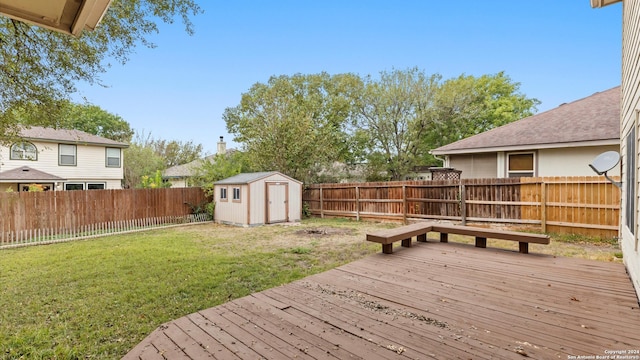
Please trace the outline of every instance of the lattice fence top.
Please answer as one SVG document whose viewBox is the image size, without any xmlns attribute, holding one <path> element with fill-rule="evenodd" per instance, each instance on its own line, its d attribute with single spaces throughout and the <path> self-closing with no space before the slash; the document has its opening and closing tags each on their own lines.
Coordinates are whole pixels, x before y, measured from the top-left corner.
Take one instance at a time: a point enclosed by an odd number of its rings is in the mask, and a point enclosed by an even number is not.
<svg viewBox="0 0 640 360">
<path fill-rule="evenodd" d="M 451 168 L 431 168 L 430 170 L 432 174 L 432 180 L 460 180 L 461 174 L 462 171 Z"/>
</svg>

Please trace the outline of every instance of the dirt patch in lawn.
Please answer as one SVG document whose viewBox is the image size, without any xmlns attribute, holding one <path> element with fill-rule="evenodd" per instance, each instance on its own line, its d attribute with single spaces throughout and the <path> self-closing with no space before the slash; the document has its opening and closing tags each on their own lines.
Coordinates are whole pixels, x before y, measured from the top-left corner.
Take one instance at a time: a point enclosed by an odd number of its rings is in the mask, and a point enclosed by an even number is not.
<svg viewBox="0 0 640 360">
<path fill-rule="evenodd" d="M 356 231 L 355 229 L 343 228 L 321 227 L 310 227 L 312 228 L 307 228 L 296 231 L 295 234 L 299 236 L 308 236 L 312 238 L 335 236 L 353 235 Z"/>
</svg>

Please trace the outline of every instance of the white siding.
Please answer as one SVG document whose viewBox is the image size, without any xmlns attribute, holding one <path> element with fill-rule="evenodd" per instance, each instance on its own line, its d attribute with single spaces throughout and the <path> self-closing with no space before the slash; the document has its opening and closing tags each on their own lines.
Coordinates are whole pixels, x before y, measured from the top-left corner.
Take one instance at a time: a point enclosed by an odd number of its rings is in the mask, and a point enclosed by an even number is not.
<svg viewBox="0 0 640 360">
<path fill-rule="evenodd" d="M 58 144 L 45 142 L 31 141 L 36 147 L 38 151 L 38 156 L 37 161 L 21 160 L 10 160 L 9 147 L 0 147 L 0 171 L 5 171 L 14 169 L 22 166 L 26 166 L 75 182 L 106 182 L 108 189 L 120 189 L 123 176 L 123 171 L 124 151 L 121 150 L 121 166 L 117 168 L 106 166 L 106 147 L 104 146 L 78 144 L 76 147 L 76 166 L 60 166 L 58 159 Z"/>
<path fill-rule="evenodd" d="M 277 173 L 264 178 L 254 181 L 249 184 L 241 185 L 215 185 L 215 193 L 214 198 L 216 202 L 215 217 L 216 222 L 236 225 L 249 226 L 261 225 L 266 223 L 267 198 L 266 189 L 268 182 L 286 182 L 288 186 L 288 221 L 301 221 L 302 197 L 302 184 L 287 177 L 281 174 Z M 234 187 L 241 187 L 241 202 L 233 202 L 232 197 Z M 223 187 L 227 188 L 227 200 L 223 202 L 220 198 L 220 189 Z"/>
<path fill-rule="evenodd" d="M 626 154 L 625 140 L 630 131 L 636 131 L 637 112 L 640 111 L 640 0 L 624 0 L 623 5 L 623 19 L 622 76 L 621 141 L 621 154 Z M 637 223 L 633 235 L 626 226 L 627 220 L 625 215 L 627 194 L 623 186 L 622 201 L 623 207 L 620 234 L 624 261 L 638 295 L 640 297 L 640 256 L 637 243 L 638 231 Z M 638 220 L 638 204 L 639 187 L 636 183 L 635 190 L 635 207 L 634 211 Z M 626 179 L 627 159 L 623 156 L 623 179 Z M 636 161 L 636 168 L 632 170 L 636 172 L 636 182 L 640 182 L 640 174 L 637 169 L 640 162 Z M 636 159 L 639 157 L 637 153 L 640 149 L 637 142 L 638 137 L 636 137 Z"/>
<path fill-rule="evenodd" d="M 265 200 L 266 202 L 265 181 L 263 180 L 251 183 L 250 188 L 250 207 L 249 211 L 250 221 L 250 225 L 254 225 L 265 224 L 266 220 L 266 207 Z"/>
<path fill-rule="evenodd" d="M 187 184 L 187 179 L 185 178 L 182 178 L 178 179 L 171 179 L 168 181 L 171 185 L 172 188 L 181 188 L 188 187 Z"/>
<path fill-rule="evenodd" d="M 215 185 L 215 195 L 214 197 L 216 202 L 215 211 L 215 222 L 237 225 L 248 225 L 247 212 L 247 195 L 248 185 Z M 241 197 L 240 201 L 233 201 L 233 187 L 240 188 Z M 227 188 L 227 198 L 225 202 L 220 199 L 220 190 L 221 186 Z"/>
<path fill-rule="evenodd" d="M 591 147 L 563 148 L 561 149 L 546 149 L 538 150 L 537 155 L 538 176 L 591 176 L 596 175 L 588 165 L 592 162 L 595 157 L 603 152 L 612 150 L 617 152 L 621 151 L 618 145 L 613 146 Z M 607 174 L 611 176 L 620 176 L 620 166 L 618 165 Z"/>
</svg>

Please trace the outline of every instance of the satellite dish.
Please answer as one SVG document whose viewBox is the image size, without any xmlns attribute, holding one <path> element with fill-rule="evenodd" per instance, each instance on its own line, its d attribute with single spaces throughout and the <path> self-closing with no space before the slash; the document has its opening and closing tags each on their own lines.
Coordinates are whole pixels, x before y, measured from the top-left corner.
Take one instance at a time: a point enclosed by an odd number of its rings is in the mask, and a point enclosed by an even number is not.
<svg viewBox="0 0 640 360">
<path fill-rule="evenodd" d="M 622 182 L 617 182 L 610 178 L 607 174 L 607 172 L 615 167 L 620 161 L 620 156 L 618 152 L 614 151 L 609 151 L 602 153 L 595 158 L 590 165 L 591 169 L 599 175 L 604 175 L 606 179 L 619 188 L 621 188 Z"/>
<path fill-rule="evenodd" d="M 618 164 L 620 160 L 620 156 L 618 152 L 614 151 L 607 151 L 597 156 L 592 162 L 593 163 L 588 165 L 599 175 L 605 174 L 612 169 Z"/>
</svg>

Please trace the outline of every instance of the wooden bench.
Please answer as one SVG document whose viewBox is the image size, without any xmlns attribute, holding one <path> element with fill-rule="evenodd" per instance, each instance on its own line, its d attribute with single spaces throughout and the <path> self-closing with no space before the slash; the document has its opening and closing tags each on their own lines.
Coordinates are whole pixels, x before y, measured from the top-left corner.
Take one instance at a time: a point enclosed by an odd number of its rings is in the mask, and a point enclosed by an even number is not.
<svg viewBox="0 0 640 360">
<path fill-rule="evenodd" d="M 431 231 L 432 223 L 415 223 L 408 225 L 395 228 L 382 230 L 366 235 L 366 239 L 369 241 L 380 243 L 382 244 L 382 252 L 386 254 L 392 254 L 392 247 L 394 242 L 401 240 L 403 247 L 411 247 L 411 238 L 416 235 L 417 241 L 426 242 L 427 233 Z"/>
<path fill-rule="evenodd" d="M 382 244 L 382 252 L 386 254 L 391 254 L 393 243 L 401 239 L 403 247 L 411 247 L 411 237 L 416 236 L 418 242 L 426 242 L 428 232 L 440 232 L 440 242 L 448 242 L 448 234 L 455 234 L 475 237 L 475 247 L 486 248 L 487 238 L 516 241 L 519 241 L 519 252 L 524 254 L 528 253 L 528 247 L 529 243 L 545 244 L 550 244 L 550 237 L 547 235 L 476 227 L 444 224 L 428 222 L 429 223 L 416 223 L 396 228 L 383 230 L 365 235 L 368 241 L 376 242 Z"/>
<path fill-rule="evenodd" d="M 528 253 L 528 247 L 529 243 L 546 244 L 550 244 L 550 236 L 543 234 L 537 234 L 511 231 L 495 229 L 466 226 L 432 223 L 432 231 L 440 233 L 440 242 L 448 242 L 448 234 L 454 234 L 471 236 L 475 236 L 475 247 L 486 248 L 486 244 L 487 238 L 516 241 L 519 241 L 519 252 L 524 254 Z"/>
</svg>

